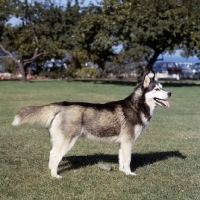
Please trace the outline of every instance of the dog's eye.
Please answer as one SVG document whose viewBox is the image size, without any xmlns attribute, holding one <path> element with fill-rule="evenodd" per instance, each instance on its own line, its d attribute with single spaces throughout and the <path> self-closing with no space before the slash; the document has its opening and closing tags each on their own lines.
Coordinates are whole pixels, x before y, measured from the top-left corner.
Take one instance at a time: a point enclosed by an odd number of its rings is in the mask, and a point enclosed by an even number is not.
<svg viewBox="0 0 200 200">
<path fill-rule="evenodd" d="M 156 88 L 155 89 L 156 91 L 160 91 L 160 89 Z"/>
</svg>

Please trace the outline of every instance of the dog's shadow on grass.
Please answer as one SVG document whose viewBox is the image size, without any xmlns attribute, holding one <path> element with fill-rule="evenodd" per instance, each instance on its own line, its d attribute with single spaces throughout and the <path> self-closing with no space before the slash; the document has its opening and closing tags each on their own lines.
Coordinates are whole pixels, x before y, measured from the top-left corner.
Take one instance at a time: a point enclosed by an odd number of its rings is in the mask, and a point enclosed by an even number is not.
<svg viewBox="0 0 200 200">
<path fill-rule="evenodd" d="M 94 165 L 100 162 L 104 163 L 108 165 L 113 164 L 111 163 L 117 164 L 118 162 L 118 155 L 100 154 L 93 154 L 95 155 L 79 156 L 74 156 L 64 157 L 61 164 L 59 165 L 61 169 L 60 168 L 59 173 L 63 173 L 64 171 L 73 170 L 80 168 L 85 167 L 89 165 Z M 152 152 L 144 154 L 132 154 L 131 165 L 131 170 L 134 171 L 138 168 L 141 167 L 152 164 L 159 161 L 166 160 L 169 158 L 174 157 L 184 159 L 187 157 L 178 151 L 168 151 L 166 152 Z"/>
</svg>

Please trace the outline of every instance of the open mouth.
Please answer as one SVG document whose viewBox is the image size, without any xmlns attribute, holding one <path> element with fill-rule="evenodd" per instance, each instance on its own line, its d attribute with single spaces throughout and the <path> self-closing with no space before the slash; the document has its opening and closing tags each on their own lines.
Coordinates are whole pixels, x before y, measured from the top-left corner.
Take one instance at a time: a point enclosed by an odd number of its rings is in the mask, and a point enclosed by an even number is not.
<svg viewBox="0 0 200 200">
<path fill-rule="evenodd" d="M 162 106 L 166 106 L 168 109 L 170 106 L 170 105 L 168 101 L 166 100 L 161 99 L 157 98 L 154 98 L 154 99 L 158 104 Z"/>
</svg>

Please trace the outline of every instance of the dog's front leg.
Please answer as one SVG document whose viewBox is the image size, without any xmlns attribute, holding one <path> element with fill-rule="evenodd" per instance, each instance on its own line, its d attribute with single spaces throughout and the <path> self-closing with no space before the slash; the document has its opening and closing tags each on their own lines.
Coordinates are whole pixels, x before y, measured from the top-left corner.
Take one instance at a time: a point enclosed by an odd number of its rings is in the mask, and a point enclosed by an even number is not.
<svg viewBox="0 0 200 200">
<path fill-rule="evenodd" d="M 119 160 L 119 170 L 124 172 L 124 166 L 123 153 L 121 146 L 121 144 L 119 144 L 119 156 L 118 154 L 119 158 L 118 156 Z"/>
<path fill-rule="evenodd" d="M 130 167 L 131 159 L 131 154 L 133 143 L 133 141 L 129 140 L 130 141 L 124 140 L 126 141 L 122 141 L 120 145 L 119 152 L 119 169 L 120 171 L 124 171 L 126 175 L 131 175 L 135 176 L 136 174 L 132 172 L 131 171 Z"/>
</svg>

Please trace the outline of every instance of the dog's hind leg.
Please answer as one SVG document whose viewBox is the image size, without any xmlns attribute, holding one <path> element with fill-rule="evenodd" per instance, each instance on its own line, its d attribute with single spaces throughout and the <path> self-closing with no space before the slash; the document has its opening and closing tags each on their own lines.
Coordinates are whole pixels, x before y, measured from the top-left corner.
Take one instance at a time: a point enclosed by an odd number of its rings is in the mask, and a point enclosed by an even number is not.
<svg viewBox="0 0 200 200">
<path fill-rule="evenodd" d="M 54 120 L 50 129 L 51 139 L 52 145 L 52 149 L 50 152 L 49 164 L 49 168 L 51 171 L 51 175 L 52 177 L 61 178 L 57 173 L 58 166 L 63 157 L 74 145 L 76 141 L 81 134 L 81 132 L 77 126 L 70 126 L 70 124 L 68 124 L 70 128 L 70 129 L 65 126 L 61 126 L 61 116 L 58 115 Z M 63 124 L 65 123 L 63 122 L 62 122 Z"/>
<path fill-rule="evenodd" d="M 64 155 L 73 147 L 75 143 L 78 138 L 78 136 L 74 137 L 67 138 L 63 136 L 65 135 L 58 134 L 58 129 L 56 133 L 57 134 L 57 138 L 52 138 L 52 144 L 53 146 L 51 151 L 50 152 L 49 167 L 51 171 L 51 176 L 54 177 L 58 178 L 62 178 L 61 176 L 57 174 L 57 172 L 58 166 Z"/>
</svg>

